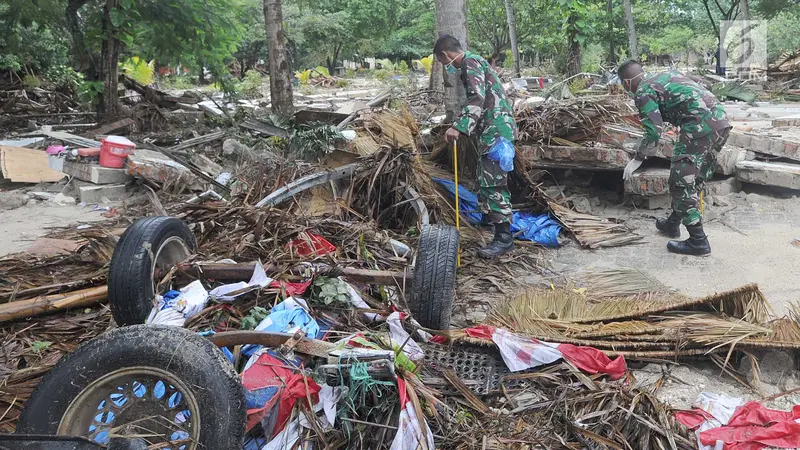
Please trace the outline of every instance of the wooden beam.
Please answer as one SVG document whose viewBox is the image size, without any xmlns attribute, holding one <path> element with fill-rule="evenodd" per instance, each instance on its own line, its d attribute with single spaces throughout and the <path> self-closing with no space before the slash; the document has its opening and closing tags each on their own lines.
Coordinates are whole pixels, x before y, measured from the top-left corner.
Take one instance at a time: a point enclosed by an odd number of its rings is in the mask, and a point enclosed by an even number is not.
<svg viewBox="0 0 800 450">
<path fill-rule="evenodd" d="M 179 271 L 200 279 L 213 279 L 223 281 L 235 281 L 248 280 L 252 276 L 256 263 L 226 264 L 212 264 L 196 264 L 179 266 Z M 385 271 L 345 268 L 340 271 L 342 276 L 353 282 L 366 284 L 389 285 L 394 286 L 413 279 L 412 271 L 403 272 L 397 271 Z M 265 272 L 274 274 L 280 269 L 275 266 L 265 266 Z M 320 271 L 331 270 L 329 266 L 322 264 L 317 264 L 313 268 Z"/>
</svg>

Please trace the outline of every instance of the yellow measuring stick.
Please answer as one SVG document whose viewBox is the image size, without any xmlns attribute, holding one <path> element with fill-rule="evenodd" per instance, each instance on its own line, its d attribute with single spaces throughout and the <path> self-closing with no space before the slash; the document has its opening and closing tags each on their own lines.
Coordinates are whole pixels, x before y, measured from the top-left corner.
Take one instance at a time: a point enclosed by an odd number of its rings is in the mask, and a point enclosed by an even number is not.
<svg viewBox="0 0 800 450">
<path fill-rule="evenodd" d="M 455 224 L 457 229 L 460 234 L 460 205 L 459 192 L 458 169 L 457 140 L 453 142 L 453 164 L 454 172 L 455 194 L 455 211 L 456 209 Z M 457 267 L 460 267 L 461 263 L 460 256 L 460 242 L 459 247 L 457 255 Z"/>
<path fill-rule="evenodd" d="M 704 199 L 703 192 L 702 189 L 699 193 L 699 209 L 701 214 L 704 214 L 705 205 L 704 203 Z"/>
</svg>

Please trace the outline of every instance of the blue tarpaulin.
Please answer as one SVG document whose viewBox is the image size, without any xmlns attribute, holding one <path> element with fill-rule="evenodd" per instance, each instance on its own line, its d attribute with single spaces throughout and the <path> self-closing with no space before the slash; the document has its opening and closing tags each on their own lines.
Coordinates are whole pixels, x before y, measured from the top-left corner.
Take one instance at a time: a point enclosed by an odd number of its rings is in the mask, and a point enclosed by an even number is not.
<svg viewBox="0 0 800 450">
<path fill-rule="evenodd" d="M 511 229 L 517 238 L 532 241 L 547 247 L 559 247 L 558 237 L 562 228 L 560 224 L 547 214 L 533 214 L 525 212 L 515 212 L 512 217 Z M 459 185 L 459 208 L 463 217 L 467 218 L 473 225 L 482 222 L 482 215 L 478 206 L 478 197 L 462 185 Z M 432 179 L 443 187 L 455 198 L 455 185 L 453 181 L 437 178 Z"/>
</svg>

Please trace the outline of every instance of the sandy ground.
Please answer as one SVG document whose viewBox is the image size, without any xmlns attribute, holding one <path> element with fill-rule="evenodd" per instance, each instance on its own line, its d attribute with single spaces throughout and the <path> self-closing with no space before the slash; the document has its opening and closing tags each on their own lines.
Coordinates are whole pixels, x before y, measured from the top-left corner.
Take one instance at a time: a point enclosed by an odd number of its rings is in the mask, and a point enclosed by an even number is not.
<svg viewBox="0 0 800 450">
<path fill-rule="evenodd" d="M 92 211 L 91 205 L 84 208 L 74 205 L 67 205 L 61 206 L 51 203 L 46 202 L 34 204 L 30 203 L 22 207 L 0 212 L 0 228 L 2 236 L 0 240 L 0 256 L 4 256 L 12 253 L 21 252 L 31 246 L 36 239 L 48 233 L 50 228 L 66 226 L 77 226 L 81 224 L 107 220 L 101 216 L 102 211 Z"/>
</svg>

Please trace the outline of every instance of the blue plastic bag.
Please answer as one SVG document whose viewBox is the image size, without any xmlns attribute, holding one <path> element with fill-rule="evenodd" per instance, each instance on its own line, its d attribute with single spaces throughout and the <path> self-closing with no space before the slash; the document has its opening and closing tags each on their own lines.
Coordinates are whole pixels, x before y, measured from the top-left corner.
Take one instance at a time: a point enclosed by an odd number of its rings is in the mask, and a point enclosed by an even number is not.
<svg viewBox="0 0 800 450">
<path fill-rule="evenodd" d="M 499 163 L 501 169 L 505 172 L 510 172 L 514 170 L 514 166 L 513 164 L 515 156 L 515 149 L 513 143 L 501 136 L 497 138 L 487 154 L 488 158 Z"/>
</svg>

